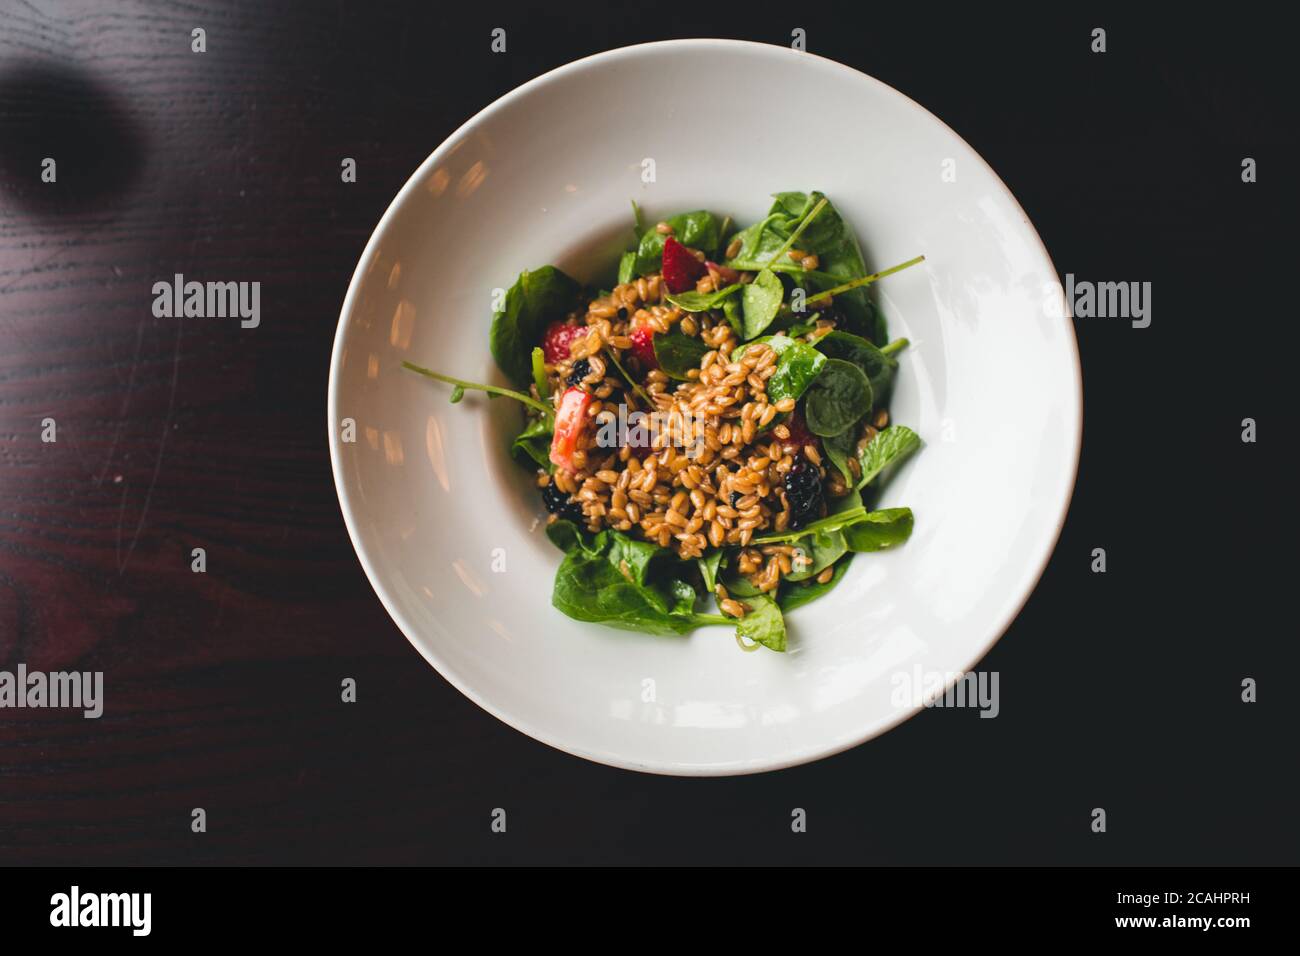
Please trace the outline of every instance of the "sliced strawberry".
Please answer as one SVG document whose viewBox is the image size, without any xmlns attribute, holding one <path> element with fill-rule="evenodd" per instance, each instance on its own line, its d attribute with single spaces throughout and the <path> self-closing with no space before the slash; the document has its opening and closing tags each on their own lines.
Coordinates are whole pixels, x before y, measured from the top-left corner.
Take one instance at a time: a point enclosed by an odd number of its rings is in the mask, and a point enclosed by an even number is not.
<svg viewBox="0 0 1300 956">
<path fill-rule="evenodd" d="M 653 345 L 653 339 L 654 333 L 649 326 L 643 325 L 634 329 L 630 334 L 632 342 L 632 350 L 639 360 L 643 368 L 647 370 L 659 368 Z"/>
<path fill-rule="evenodd" d="M 545 331 L 542 343 L 545 361 L 552 364 L 568 359 L 570 355 L 570 346 L 572 342 L 585 336 L 588 332 L 588 327 L 581 325 L 573 325 L 558 321 L 551 324 Z"/>
<path fill-rule="evenodd" d="M 671 236 L 666 239 L 663 250 L 662 273 L 666 285 L 669 291 L 675 294 L 694 289 L 696 280 L 707 274 L 707 267 L 685 247 Z"/>
<path fill-rule="evenodd" d="M 563 394 L 556 415 L 552 445 L 549 456 L 551 463 L 568 472 L 577 471 L 572 460 L 587 422 L 587 410 L 592 400 L 591 394 L 577 387 L 570 387 Z"/>
</svg>

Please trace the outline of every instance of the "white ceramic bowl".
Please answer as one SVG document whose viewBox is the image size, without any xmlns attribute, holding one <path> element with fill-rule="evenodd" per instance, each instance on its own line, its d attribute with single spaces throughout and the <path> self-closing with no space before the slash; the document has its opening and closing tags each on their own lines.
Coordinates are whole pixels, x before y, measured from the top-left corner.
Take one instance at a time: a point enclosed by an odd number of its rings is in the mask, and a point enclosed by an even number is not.
<svg viewBox="0 0 1300 956">
<path fill-rule="evenodd" d="M 973 668 L 1016 616 L 1050 557 L 1072 493 L 1081 430 L 1081 380 L 1073 327 L 1043 303 L 1056 271 L 1017 201 L 978 155 L 939 120 L 891 88 L 835 62 L 784 48 L 739 41 L 683 40 L 624 48 L 575 62 L 525 84 L 475 116 L 434 151 L 391 203 L 364 251 L 343 304 L 332 359 L 328 399 L 331 457 L 342 511 L 362 565 L 384 605 L 409 640 L 444 677 L 486 710 L 540 741 L 592 760 L 644 771 L 697 775 L 746 773 L 798 764 L 862 743 L 917 711 L 916 702 L 898 703 L 903 674 L 953 674 Z M 892 552 L 858 556 L 838 590 L 790 615 L 790 652 L 741 653 L 728 629 L 710 627 L 681 638 L 642 635 L 571 621 L 549 605 L 559 554 L 542 533 L 543 510 L 530 478 L 505 451 L 521 414 L 515 403 L 474 394 L 450 406 L 447 388 L 401 369 L 405 359 L 469 379 L 503 381 L 486 348 L 493 290 L 509 286 L 521 270 L 551 263 L 586 281 L 608 269 L 631 239 L 631 198 L 655 218 L 702 207 L 749 223 L 764 214 L 777 190 L 827 192 L 859 235 L 869 269 L 925 254 L 926 262 L 875 286 L 893 334 L 909 337 L 891 413 L 927 441 L 889 486 L 882 504 L 912 506 L 917 520 L 911 541 Z M 342 441 L 345 418 L 356 421 L 356 443 Z M 643 182 L 644 159 L 654 159 L 655 182 Z"/>
</svg>

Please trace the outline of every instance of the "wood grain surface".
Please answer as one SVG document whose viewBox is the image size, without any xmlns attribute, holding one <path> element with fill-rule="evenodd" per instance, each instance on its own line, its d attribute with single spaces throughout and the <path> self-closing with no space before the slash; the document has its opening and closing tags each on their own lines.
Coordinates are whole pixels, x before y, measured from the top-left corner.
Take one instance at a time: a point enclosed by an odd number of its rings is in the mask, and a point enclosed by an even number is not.
<svg viewBox="0 0 1300 956">
<path fill-rule="evenodd" d="M 1286 240 L 1295 134 L 1277 57 L 1255 55 L 1253 32 L 1206 38 L 1188 26 L 1132 23 L 1112 14 L 1109 60 L 1088 54 L 1089 17 L 1041 14 L 930 23 L 921 14 L 695 10 L 691 21 L 622 15 L 610 6 L 455 8 L 426 3 L 0 2 L 0 668 L 103 670 L 107 707 L 99 721 L 60 710 L 0 710 L 0 864 L 554 862 L 1244 862 L 1276 860 L 1296 834 L 1292 796 L 1275 766 L 1279 708 L 1244 709 L 1235 689 L 1243 675 L 1269 676 L 1277 702 L 1286 665 L 1260 603 L 1282 574 L 1260 556 L 1260 516 L 1206 517 L 1206 505 L 1283 500 L 1280 450 L 1243 459 L 1237 421 L 1255 413 L 1278 443 L 1296 421 L 1279 331 L 1258 317 L 1290 323 Z M 326 446 L 325 393 L 330 348 L 345 287 L 371 229 L 406 177 L 463 120 L 521 82 L 580 55 L 668 36 L 730 35 L 783 44 L 801 24 L 813 49 L 891 82 L 949 121 L 1002 174 L 1037 224 L 1063 273 L 1157 283 L 1152 330 L 1080 324 L 1089 406 L 1080 490 L 1057 555 L 1020 619 L 983 665 L 1001 670 L 1008 700 L 997 722 L 929 712 L 865 747 L 807 768 L 745 780 L 673 781 L 595 767 L 531 741 L 478 710 L 425 664 L 388 619 L 357 564 L 338 510 Z M 261 282 L 261 324 L 153 317 L 151 285 L 178 272 L 190 279 Z M 702 113 L 726 136 L 755 121 L 740 91 L 702 91 Z M 1247 792 L 1194 768 L 1205 740 L 1254 768 Z M 1089 839 L 1086 813 L 1108 799 L 1129 822 L 1106 848 Z M 813 807 L 807 839 L 791 839 L 790 807 Z M 1089 574 L 1087 556 L 1100 542 L 1112 556 L 1105 580 Z M 1261 183 L 1239 183 L 1240 157 L 1260 155 Z M 493 807 L 510 809 L 509 835 L 488 832 Z M 488 32 L 508 27 L 509 53 L 493 55 Z M 357 183 L 340 182 L 341 158 L 357 159 Z M 358 703 L 340 703 L 344 677 L 358 680 Z M 42 158 L 57 159 L 57 183 L 41 183 Z M 208 833 L 190 832 L 194 807 L 207 810 Z M 192 28 L 206 29 L 207 53 L 190 51 Z M 206 549 L 207 573 L 191 572 L 191 549 Z M 1226 565 L 1205 552 L 1211 541 L 1237 555 Z M 43 420 L 56 421 L 57 442 L 41 441 Z M 823 135 L 794 148 L 832 148 Z"/>
</svg>

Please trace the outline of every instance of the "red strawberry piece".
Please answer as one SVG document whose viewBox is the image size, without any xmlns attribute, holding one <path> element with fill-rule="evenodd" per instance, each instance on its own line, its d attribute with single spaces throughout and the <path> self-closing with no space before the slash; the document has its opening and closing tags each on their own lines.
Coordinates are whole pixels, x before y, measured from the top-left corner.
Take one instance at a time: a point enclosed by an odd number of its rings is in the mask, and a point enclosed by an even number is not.
<svg viewBox="0 0 1300 956">
<path fill-rule="evenodd" d="M 639 360 L 644 370 L 657 369 L 659 365 L 654 351 L 653 342 L 654 333 L 650 327 L 645 324 L 634 329 L 630 334 L 632 342 L 632 350 Z"/>
<path fill-rule="evenodd" d="M 544 334 L 542 345 L 545 361 L 552 364 L 568 359 L 570 355 L 570 345 L 576 340 L 585 336 L 588 332 L 588 327 L 581 325 L 572 325 L 557 321 L 551 324 Z"/>
<path fill-rule="evenodd" d="M 576 471 L 573 461 L 573 456 L 587 421 L 587 410 L 592 400 L 591 394 L 578 387 L 570 387 L 562 395 L 554 426 L 553 441 L 549 456 L 550 460 L 558 467 L 568 472 Z"/>
<path fill-rule="evenodd" d="M 671 236 L 666 239 L 663 250 L 662 273 L 666 285 L 669 291 L 675 294 L 694 289 L 696 280 L 705 275 L 707 271 L 705 264 L 699 260 L 684 246 Z"/>
</svg>

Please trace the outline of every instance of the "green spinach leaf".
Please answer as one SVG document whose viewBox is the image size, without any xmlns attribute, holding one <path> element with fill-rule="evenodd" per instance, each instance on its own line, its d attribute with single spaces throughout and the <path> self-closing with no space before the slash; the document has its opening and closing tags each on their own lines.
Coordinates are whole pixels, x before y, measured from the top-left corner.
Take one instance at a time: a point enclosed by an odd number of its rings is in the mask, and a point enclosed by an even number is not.
<svg viewBox="0 0 1300 956">
<path fill-rule="evenodd" d="M 746 341 L 751 340 L 762 334 L 777 316 L 784 296 L 784 288 L 779 278 L 769 269 L 762 269 L 751 283 L 743 286 L 742 302 L 743 324 L 743 337 Z"/>
<path fill-rule="evenodd" d="M 849 549 L 855 552 L 872 552 L 886 549 L 907 541 L 913 529 L 914 518 L 910 508 L 903 507 L 870 512 L 843 528 L 844 537 Z"/>
<path fill-rule="evenodd" d="M 553 606 L 576 620 L 602 623 L 613 627 L 659 634 L 683 634 L 701 625 L 730 623 L 732 619 L 719 615 L 695 613 L 696 592 L 686 581 L 671 572 L 682 564 L 669 551 L 610 530 L 590 536 L 568 521 L 556 521 L 547 527 L 547 535 L 567 553 L 556 575 L 552 598 Z"/>
<path fill-rule="evenodd" d="M 824 595 L 834 588 L 842 579 L 853 557 L 853 552 L 848 552 L 835 564 L 830 581 L 823 583 L 812 581 L 787 583 L 783 581 L 778 590 L 777 601 L 783 612 L 787 613 Z"/>
<path fill-rule="evenodd" d="M 553 423 L 545 418 L 531 418 L 523 430 L 514 440 L 511 447 L 511 455 L 524 466 L 535 465 L 553 473 L 555 467 L 549 457 L 553 432 Z"/>
<path fill-rule="evenodd" d="M 848 464 L 849 459 L 855 456 L 856 435 L 855 429 L 849 428 L 837 435 L 824 437 L 822 441 L 823 450 L 831 463 L 842 476 L 846 486 L 852 487 L 854 480 Z"/>
<path fill-rule="evenodd" d="M 769 380 L 767 390 L 769 399 L 773 404 L 788 397 L 798 400 L 818 377 L 828 360 L 824 355 L 806 343 L 778 335 L 767 343 L 777 350 L 777 339 L 784 337 L 789 344 L 781 343 L 775 371 Z"/>
<path fill-rule="evenodd" d="M 797 553 L 792 562 L 792 572 L 782 580 L 799 581 L 814 577 L 841 557 L 848 549 L 844 533 L 838 530 L 812 532 L 791 542 Z"/>
<path fill-rule="evenodd" d="M 693 291 L 666 295 L 667 300 L 685 311 L 694 313 L 708 311 L 722 306 L 724 301 L 744 287 L 739 282 L 709 293 L 701 293 Z"/>
<path fill-rule="evenodd" d="M 784 652 L 787 646 L 786 631 L 781 609 L 773 598 L 765 594 L 747 598 L 744 602 L 748 609 L 744 617 L 737 622 L 737 638 L 746 640 L 778 652 Z"/>
<path fill-rule="evenodd" d="M 679 331 L 674 331 L 667 334 L 658 334 L 653 337 L 653 346 L 656 358 L 663 372 L 674 379 L 687 380 L 687 372 L 693 368 L 698 369 L 703 356 L 709 351 L 709 347 L 699 338 L 685 335 Z"/>
<path fill-rule="evenodd" d="M 873 399 L 871 383 L 860 367 L 842 359 L 830 358 L 825 361 L 824 367 L 808 388 L 804 400 L 804 417 L 809 430 L 819 436 L 837 435 L 850 428 L 871 410 Z"/>
<path fill-rule="evenodd" d="M 834 330 L 816 341 L 815 347 L 829 357 L 851 362 L 861 368 L 871 382 L 874 404 L 881 404 L 888 393 L 898 366 L 897 360 L 860 336 L 838 330 Z"/>
<path fill-rule="evenodd" d="M 636 277 L 635 270 L 637 255 L 636 251 L 626 251 L 621 255 L 617 279 L 618 284 L 620 285 L 630 282 Z"/>
<path fill-rule="evenodd" d="M 502 309 L 494 313 L 489 333 L 490 350 L 499 368 L 516 384 L 525 385 L 531 380 L 532 367 L 531 350 L 541 339 L 545 329 L 550 322 L 562 319 L 576 305 L 582 286 L 557 268 L 548 265 L 532 271 L 524 271 L 506 293 Z"/>
<path fill-rule="evenodd" d="M 709 212 L 701 210 L 677 215 L 667 218 L 666 222 L 673 227 L 673 234 L 677 241 L 688 247 L 701 250 L 711 257 L 715 254 L 721 240 L 721 220 Z M 640 276 L 647 276 L 662 269 L 662 254 L 666 236 L 653 229 L 648 229 L 640 237 L 634 265 L 634 272 Z"/>
<path fill-rule="evenodd" d="M 706 592 L 713 593 L 715 589 L 724 554 L 723 549 L 717 549 L 708 552 L 702 557 L 697 560 Z"/>
</svg>

